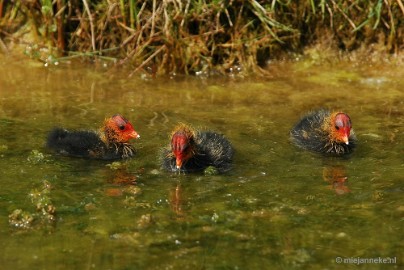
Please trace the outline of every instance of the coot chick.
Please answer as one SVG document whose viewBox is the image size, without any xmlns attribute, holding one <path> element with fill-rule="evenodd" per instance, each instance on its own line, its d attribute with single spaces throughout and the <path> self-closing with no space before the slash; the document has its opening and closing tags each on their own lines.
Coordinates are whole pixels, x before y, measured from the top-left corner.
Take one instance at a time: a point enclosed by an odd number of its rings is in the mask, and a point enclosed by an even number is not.
<svg viewBox="0 0 404 270">
<path fill-rule="evenodd" d="M 162 167 L 166 170 L 174 172 L 178 171 L 183 172 L 193 172 L 202 171 L 211 166 L 215 168 L 220 173 L 230 170 L 232 166 L 232 159 L 234 152 L 232 145 L 223 135 L 210 131 L 197 131 L 185 124 L 180 123 L 172 132 L 170 145 L 162 151 L 161 158 Z"/>
<path fill-rule="evenodd" d="M 303 117 L 293 128 L 290 133 L 292 141 L 301 148 L 315 152 L 334 155 L 344 155 L 352 152 L 356 145 L 356 137 L 352 128 L 351 118 L 345 113 L 336 111 L 332 112 L 324 109 L 313 112 Z"/>
<path fill-rule="evenodd" d="M 131 144 L 129 144 L 129 140 L 140 137 L 133 127 L 131 123 L 121 115 L 117 114 L 109 118 L 105 119 L 104 125 L 100 128 L 99 132 L 95 131 L 71 131 L 61 128 L 55 128 L 48 134 L 46 146 L 51 149 L 63 155 L 77 157 L 106 160 L 114 160 L 130 158 L 135 155 L 135 150 Z"/>
</svg>

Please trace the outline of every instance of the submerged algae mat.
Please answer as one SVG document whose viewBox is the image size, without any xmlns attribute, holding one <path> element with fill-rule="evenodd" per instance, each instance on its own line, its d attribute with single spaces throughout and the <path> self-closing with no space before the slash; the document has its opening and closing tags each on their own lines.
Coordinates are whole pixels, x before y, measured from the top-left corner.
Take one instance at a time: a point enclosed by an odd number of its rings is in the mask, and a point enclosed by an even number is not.
<svg viewBox="0 0 404 270">
<path fill-rule="evenodd" d="M 404 164 L 404 71 L 395 65 L 352 63 L 315 64 L 310 62 L 278 63 L 271 67 L 272 77 L 267 79 L 231 78 L 127 78 L 102 69 L 63 66 L 53 67 L 32 66 L 12 58 L 3 59 L 0 65 L 0 237 L 2 244 L 0 263 L 4 269 L 262 269 L 289 269 L 298 268 L 323 269 L 355 268 L 355 264 L 340 264 L 337 258 L 385 258 L 393 269 L 403 268 Z M 133 123 L 142 138 L 133 142 L 139 152 L 136 158 L 119 164 L 62 157 L 50 153 L 43 147 L 46 133 L 55 126 L 77 129 L 97 129 L 105 117 L 120 112 Z M 178 121 L 190 123 L 195 127 L 215 130 L 224 134 L 231 140 L 236 150 L 234 170 L 224 175 L 179 175 L 161 171 L 158 162 L 159 149 L 167 144 L 170 131 Z M 289 143 L 289 130 L 305 112 L 320 107 L 341 109 L 351 116 L 359 144 L 355 152 L 347 158 L 327 158 L 298 149 Z M 362 266 L 368 269 L 379 269 L 385 265 L 368 263 Z"/>
</svg>

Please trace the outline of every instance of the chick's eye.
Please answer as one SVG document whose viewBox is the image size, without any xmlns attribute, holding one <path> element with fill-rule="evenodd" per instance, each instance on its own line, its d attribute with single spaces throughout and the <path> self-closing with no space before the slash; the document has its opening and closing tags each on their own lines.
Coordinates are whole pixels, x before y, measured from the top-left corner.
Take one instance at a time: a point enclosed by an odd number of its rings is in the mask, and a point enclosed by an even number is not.
<svg viewBox="0 0 404 270">
<path fill-rule="evenodd" d="M 124 125 L 120 125 L 119 128 L 121 131 L 125 129 L 125 126 Z"/>
<path fill-rule="evenodd" d="M 339 119 L 338 118 L 335 122 L 335 129 L 338 130 L 343 127 L 344 127 L 344 122 Z"/>
</svg>

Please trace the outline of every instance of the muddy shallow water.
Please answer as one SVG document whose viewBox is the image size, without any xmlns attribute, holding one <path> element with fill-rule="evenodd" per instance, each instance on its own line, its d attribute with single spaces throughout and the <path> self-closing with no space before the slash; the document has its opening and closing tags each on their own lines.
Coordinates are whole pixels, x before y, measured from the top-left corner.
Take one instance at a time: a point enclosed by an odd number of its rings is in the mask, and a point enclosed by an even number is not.
<svg viewBox="0 0 404 270">
<path fill-rule="evenodd" d="M 154 78 L 135 76 L 131 78 L 107 69 L 65 65 L 45 67 L 19 59 L 2 57 L 0 67 L 0 235 L 2 245 L 0 261 L 4 269 L 187 269 L 191 268 L 206 269 L 288 269 L 306 267 L 313 269 L 336 269 L 356 266 L 336 263 L 336 257 L 396 258 L 391 268 L 403 268 L 404 166 L 404 70 L 387 63 L 315 63 L 308 61 L 272 64 L 270 79 L 243 78 Z M 97 129 L 106 117 L 119 112 L 130 120 L 142 138 L 133 142 L 138 152 L 137 157 L 121 164 L 62 157 L 49 152 L 43 147 L 47 132 L 55 126 L 77 129 Z M 178 121 L 190 123 L 197 128 L 216 130 L 226 135 L 236 150 L 233 171 L 223 175 L 179 175 L 161 171 L 158 162 L 159 149 L 168 144 L 168 135 Z M 289 130 L 305 112 L 321 107 L 340 109 L 350 114 L 359 143 L 355 152 L 347 158 L 324 157 L 298 149 L 289 142 Z M 16 228 L 12 215 L 17 208 L 35 218 L 24 228 Z M 366 269 L 380 269 L 381 264 L 365 264 Z M 47 204 L 55 207 L 50 218 L 47 214 Z"/>
</svg>

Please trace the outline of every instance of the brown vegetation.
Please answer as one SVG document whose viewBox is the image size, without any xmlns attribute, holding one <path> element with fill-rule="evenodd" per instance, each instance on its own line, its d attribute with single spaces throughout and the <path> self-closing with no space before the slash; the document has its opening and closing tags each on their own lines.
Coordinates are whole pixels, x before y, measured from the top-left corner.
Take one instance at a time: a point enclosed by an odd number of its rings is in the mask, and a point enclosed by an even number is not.
<svg viewBox="0 0 404 270">
<path fill-rule="evenodd" d="M 231 70 L 240 69 L 250 72 L 262 73 L 269 59 L 275 59 L 286 52 L 301 52 L 305 46 L 321 41 L 327 36 L 331 47 L 344 51 L 351 51 L 366 46 L 374 50 L 389 54 L 399 54 L 404 47 L 404 6 L 401 0 L 338 1 L 334 0 L 282 1 L 236 0 L 219 1 L 211 0 L 100 0 L 96 1 L 82 0 L 0 0 L 0 51 L 8 52 L 11 43 L 28 44 L 37 44 L 33 51 L 38 52 L 35 48 L 46 47 L 49 57 L 37 56 L 44 61 L 51 61 L 80 56 L 113 60 L 119 65 L 126 64 L 133 66 L 133 72 L 144 70 L 154 74 L 216 72 L 225 73 Z"/>
</svg>

